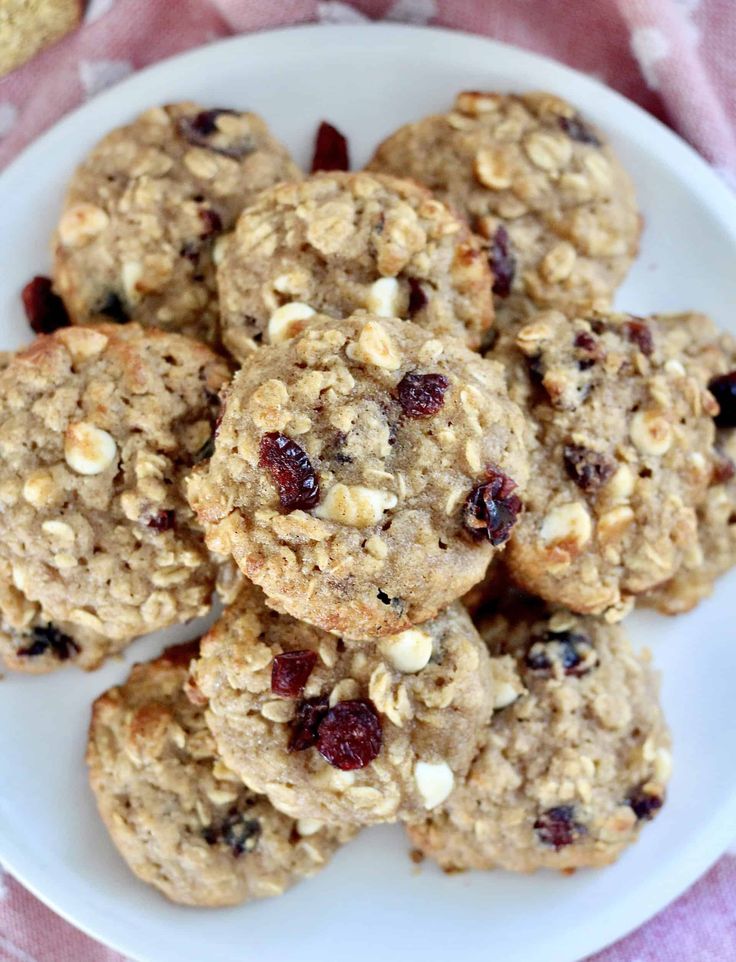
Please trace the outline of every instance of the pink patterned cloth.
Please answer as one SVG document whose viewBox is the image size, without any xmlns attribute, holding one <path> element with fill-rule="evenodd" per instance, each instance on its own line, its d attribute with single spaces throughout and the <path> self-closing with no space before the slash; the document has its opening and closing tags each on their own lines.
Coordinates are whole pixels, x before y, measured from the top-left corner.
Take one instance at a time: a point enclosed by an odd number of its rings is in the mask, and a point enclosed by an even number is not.
<svg viewBox="0 0 736 962">
<path fill-rule="evenodd" d="M 305 21 L 352 22 L 377 18 L 455 28 L 489 36 L 540 52 L 596 76 L 676 128 L 736 188 L 736 2 L 732 0 L 533 0 L 360 0 L 354 3 L 281 0 L 278 4 L 244 0 L 90 0 L 83 28 L 0 81 L 0 168 L 65 112 L 133 71 L 175 53 L 230 34 Z M 729 962 L 736 959 L 736 848 L 674 904 L 633 934 L 595 957 L 595 962 Z M 60 919 L 0 870 L 0 962 L 123 962 L 120 956 L 87 938 Z"/>
</svg>

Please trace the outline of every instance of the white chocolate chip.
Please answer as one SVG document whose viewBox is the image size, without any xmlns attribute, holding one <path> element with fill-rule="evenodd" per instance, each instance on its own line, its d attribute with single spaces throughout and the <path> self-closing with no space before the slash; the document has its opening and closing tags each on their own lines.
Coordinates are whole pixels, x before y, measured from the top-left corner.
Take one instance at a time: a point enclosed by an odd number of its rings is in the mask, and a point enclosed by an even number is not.
<svg viewBox="0 0 736 962">
<path fill-rule="evenodd" d="M 494 691 L 494 697 L 493 706 L 494 710 L 501 710 L 516 701 L 520 694 L 519 690 L 508 681 L 503 681 L 498 684 Z"/>
<path fill-rule="evenodd" d="M 67 427 L 64 443 L 64 453 L 67 464 L 76 472 L 83 475 L 93 475 L 100 474 L 114 462 L 117 456 L 117 447 L 114 439 L 109 433 L 86 422 L 74 422 Z"/>
<path fill-rule="evenodd" d="M 22 490 L 23 498 L 35 507 L 39 508 L 48 506 L 58 494 L 59 490 L 50 472 L 44 469 L 40 469 L 33 473 L 26 481 Z"/>
<path fill-rule="evenodd" d="M 87 203 L 80 203 L 68 209 L 63 215 L 60 221 L 58 230 L 60 239 L 63 245 L 69 247 L 81 247 L 86 245 L 96 236 L 105 229 L 109 222 L 108 216 L 103 209 L 95 205 Z"/>
<path fill-rule="evenodd" d="M 621 464 L 606 486 L 605 491 L 610 500 L 617 502 L 626 501 L 630 498 L 633 492 L 635 481 L 633 472 L 627 464 Z"/>
<path fill-rule="evenodd" d="M 398 317 L 398 310 L 400 289 L 398 280 L 393 277 L 383 277 L 371 284 L 366 300 L 366 308 L 372 313 L 382 317 Z"/>
<path fill-rule="evenodd" d="M 396 670 L 406 673 L 415 673 L 420 671 L 429 663 L 433 650 L 433 643 L 430 635 L 416 628 L 412 628 L 398 634 L 384 638 L 379 643 L 380 649 L 384 656 Z"/>
<path fill-rule="evenodd" d="M 689 453 L 689 461 L 698 473 L 705 473 L 706 469 L 708 466 L 705 458 L 702 453 L 696 451 Z"/>
<path fill-rule="evenodd" d="M 339 483 L 329 489 L 323 501 L 316 509 L 314 513 L 320 519 L 360 528 L 372 526 L 380 521 L 385 511 L 396 506 L 398 498 L 392 493 L 357 485 L 351 486 Z"/>
<path fill-rule="evenodd" d="M 305 326 L 303 322 L 315 315 L 315 311 L 308 305 L 301 302 L 290 302 L 276 309 L 271 316 L 268 323 L 268 332 L 270 343 L 277 343 L 285 341 L 297 335 Z"/>
<path fill-rule="evenodd" d="M 221 264 L 225 257 L 229 240 L 229 235 L 223 234 L 218 236 L 214 243 L 212 250 L 212 261 L 217 267 Z"/>
<path fill-rule="evenodd" d="M 75 535 L 73 528 L 65 522 L 53 519 L 41 523 L 42 530 L 55 541 L 66 545 L 70 545 L 74 543 Z"/>
<path fill-rule="evenodd" d="M 325 825 L 322 821 L 312 818 L 301 818 L 297 820 L 296 827 L 300 836 L 307 837 L 315 834 L 321 830 Z"/>
<path fill-rule="evenodd" d="M 578 550 L 590 540 L 592 529 L 592 525 L 589 513 L 580 502 L 572 502 L 560 505 L 551 509 L 543 520 L 540 531 L 540 536 L 545 545 L 562 545 L 570 549 L 574 547 Z"/>
<path fill-rule="evenodd" d="M 661 456 L 669 450 L 672 442 L 672 431 L 668 420 L 655 411 L 638 411 L 633 415 L 630 428 L 630 437 L 635 446 L 643 455 Z"/>
<path fill-rule="evenodd" d="M 391 337 L 382 325 L 376 321 L 368 321 L 364 326 L 357 341 L 347 346 L 347 355 L 353 360 L 372 365 L 391 371 L 399 369 L 401 362 L 401 357 L 395 346 Z"/>
<path fill-rule="evenodd" d="M 445 801 L 452 791 L 454 786 L 454 776 L 452 770 L 446 762 L 432 763 L 417 761 L 414 770 L 414 779 L 425 806 L 426 810 L 432 810 Z"/>
</svg>

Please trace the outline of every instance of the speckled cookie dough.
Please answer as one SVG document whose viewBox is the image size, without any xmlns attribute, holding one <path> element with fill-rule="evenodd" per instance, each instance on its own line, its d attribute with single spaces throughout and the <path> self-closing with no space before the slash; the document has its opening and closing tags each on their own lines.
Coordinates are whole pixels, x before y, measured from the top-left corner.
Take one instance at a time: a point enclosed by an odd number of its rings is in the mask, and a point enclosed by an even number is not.
<svg viewBox="0 0 736 962">
<path fill-rule="evenodd" d="M 736 564 L 736 343 L 731 335 L 718 331 L 710 319 L 697 313 L 659 317 L 660 323 L 666 324 L 677 349 L 686 354 L 702 375 L 703 383 L 710 385 L 719 403 L 719 413 L 715 415 L 716 431 L 716 458 L 710 485 L 705 500 L 698 508 L 698 543 L 691 555 L 672 579 L 642 597 L 642 601 L 655 607 L 663 613 L 673 615 L 687 612 L 712 593 L 716 580 Z"/>
<path fill-rule="evenodd" d="M 467 218 L 474 230 L 487 239 L 495 282 L 496 308 L 502 323 L 507 315 L 524 314 L 536 306 L 581 311 L 606 308 L 639 249 L 640 220 L 632 183 L 601 133 L 582 119 L 572 105 L 551 94 L 502 95 L 494 93 L 462 92 L 449 113 L 431 116 L 399 129 L 380 146 L 367 169 L 414 178 Z"/>
<path fill-rule="evenodd" d="M 713 468 L 714 401 L 684 355 L 673 356 L 666 325 L 625 315 L 570 320 L 557 312 L 544 312 L 516 331 L 516 337 L 502 337 L 491 355 L 509 360 L 512 394 L 528 411 L 537 433 L 532 447 L 530 481 L 524 497 L 526 510 L 515 528 L 504 558 L 513 577 L 524 589 L 583 613 L 605 613 L 611 620 L 623 616 L 637 595 L 670 578 L 697 548 L 696 506 L 704 499 Z"/>
<path fill-rule="evenodd" d="M 217 755 L 214 739 L 205 724 L 204 711 L 188 699 L 183 688 L 189 662 L 198 653 L 196 642 L 167 649 L 158 660 L 135 666 L 126 682 L 100 696 L 94 704 L 87 751 L 90 782 L 102 818 L 116 846 L 134 874 L 160 890 L 172 901 L 193 906 L 223 906 L 280 894 L 293 883 L 322 869 L 341 843 L 356 833 L 350 826 L 327 828 L 312 820 L 296 821 L 276 811 L 266 798 L 247 789 Z"/>
<path fill-rule="evenodd" d="M 266 192 L 241 215 L 218 268 L 223 340 L 232 354 L 242 362 L 261 342 L 281 342 L 306 325 L 316 311 L 341 319 L 362 308 L 378 315 L 411 319 L 436 334 L 454 334 L 476 349 L 493 316 L 491 277 L 486 256 L 466 225 L 424 189 L 413 183 L 379 175 L 336 173 L 316 175 L 302 182 L 280 185 Z"/>
<path fill-rule="evenodd" d="M 218 337 L 218 312 L 215 271 L 218 237 L 232 228 L 240 211 L 265 187 L 301 176 L 284 147 L 271 136 L 265 123 L 255 114 L 219 109 L 207 110 L 194 103 L 186 102 L 148 110 L 129 125 L 112 131 L 92 151 L 73 176 L 55 238 L 54 284 L 63 298 L 74 323 L 134 321 L 195 336 L 214 344 Z"/>
<path fill-rule="evenodd" d="M 236 601 L 202 641 L 202 658 L 193 666 L 192 697 L 209 698 L 208 722 L 225 762 L 253 789 L 266 794 L 276 807 L 294 816 L 364 824 L 420 817 L 443 802 L 467 771 L 479 745 L 480 733 L 491 715 L 493 693 L 487 652 L 464 608 L 456 603 L 430 622 L 373 642 L 350 642 L 269 609 L 259 588 L 247 583 Z"/>
<path fill-rule="evenodd" d="M 415 846 L 447 870 L 503 868 L 526 873 L 543 867 L 562 870 L 608 865 L 637 837 L 643 823 L 655 816 L 663 803 L 671 765 L 670 740 L 659 704 L 657 679 L 647 654 L 635 655 L 619 627 L 561 611 L 536 615 L 532 601 L 525 613 L 493 615 L 480 628 L 490 647 L 498 706 L 487 732 L 487 742 L 472 766 L 466 781 L 456 789 L 442 810 L 408 831 Z"/>
<path fill-rule="evenodd" d="M 141 634 L 201 615 L 208 610 L 216 572 L 182 491 L 183 476 L 206 450 L 219 406 L 217 392 L 228 377 L 228 368 L 206 346 L 183 336 L 130 326 L 70 327 L 37 339 L 0 373 L 0 537 L 4 546 L 0 575 L 0 654 L 10 668 L 37 672 L 72 663 L 88 669 Z"/>
<path fill-rule="evenodd" d="M 302 333 L 289 341 L 260 348 L 257 364 L 245 365 L 230 385 L 211 460 L 193 473 L 188 483 L 188 497 L 205 529 L 211 549 L 233 556 L 245 574 L 264 589 L 272 606 L 320 627 L 357 639 L 392 634 L 429 619 L 482 578 L 492 554 L 505 543 L 518 515 L 527 472 L 522 412 L 507 399 L 503 368 L 472 353 L 459 340 L 435 337 L 411 322 L 360 314 L 342 321 L 316 316 Z"/>
</svg>

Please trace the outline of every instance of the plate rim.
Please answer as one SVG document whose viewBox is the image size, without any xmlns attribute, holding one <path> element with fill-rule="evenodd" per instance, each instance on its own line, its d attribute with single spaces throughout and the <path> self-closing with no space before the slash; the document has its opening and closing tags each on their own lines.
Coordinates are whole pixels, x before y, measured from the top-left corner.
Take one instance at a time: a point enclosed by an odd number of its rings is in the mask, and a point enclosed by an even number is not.
<svg viewBox="0 0 736 962">
<path fill-rule="evenodd" d="M 40 161 L 48 150 L 87 114 L 103 113 L 107 104 L 144 85 L 154 91 L 158 74 L 164 76 L 176 65 L 209 59 L 216 48 L 274 44 L 289 36 L 316 32 L 352 42 L 366 42 L 366 33 L 387 37 L 418 38 L 424 43 L 429 36 L 448 45 L 469 43 L 490 51 L 503 51 L 521 59 L 520 68 L 526 63 L 556 75 L 561 83 L 573 81 L 582 87 L 582 101 L 594 93 L 644 125 L 650 144 L 650 150 L 662 164 L 689 178 L 691 192 L 736 243 L 736 196 L 702 157 L 674 131 L 637 104 L 590 75 L 548 57 L 505 42 L 459 30 L 429 26 L 371 21 L 359 24 L 333 24 L 303 23 L 226 37 L 176 54 L 143 68 L 69 112 L 31 142 L 0 174 L 0 195 L 8 189 L 21 189 L 25 167 Z M 691 835 L 689 843 L 666 860 L 671 870 L 659 873 L 660 886 L 627 912 L 626 923 L 622 928 L 615 907 L 619 902 L 597 915 L 595 920 L 568 932 L 564 945 L 552 946 L 546 954 L 547 962 L 571 962 L 598 951 L 625 937 L 670 904 L 708 870 L 734 841 L 726 826 L 736 821 L 736 780 L 730 794 L 726 795 L 707 825 Z M 17 881 L 59 916 L 98 942 L 140 962 L 157 962 L 154 957 L 127 946 L 125 938 L 112 940 L 100 932 L 93 921 L 81 921 L 59 901 L 61 892 L 46 896 L 42 889 L 43 869 L 33 865 L 24 866 L 23 846 L 0 830 L 0 863 Z M 638 126 L 630 135 L 635 142 L 644 137 Z M 192 96 L 196 96 L 196 80 L 192 81 Z"/>
</svg>

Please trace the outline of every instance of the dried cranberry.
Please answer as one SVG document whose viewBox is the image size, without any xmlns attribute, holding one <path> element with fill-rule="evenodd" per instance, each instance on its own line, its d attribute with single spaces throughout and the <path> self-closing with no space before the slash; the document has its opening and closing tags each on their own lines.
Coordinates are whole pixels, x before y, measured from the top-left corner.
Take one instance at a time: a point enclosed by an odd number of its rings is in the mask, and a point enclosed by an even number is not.
<svg viewBox="0 0 736 962">
<path fill-rule="evenodd" d="M 492 240 L 490 254 L 490 263 L 494 278 L 492 289 L 494 294 L 502 298 L 509 297 L 516 270 L 516 259 L 511 249 L 510 237 L 507 230 L 502 224 L 496 230 Z"/>
<path fill-rule="evenodd" d="M 127 323 L 130 319 L 127 310 L 118 294 L 114 292 L 110 292 L 99 304 L 94 310 L 95 313 L 102 314 L 114 322 L 120 324 Z"/>
<path fill-rule="evenodd" d="M 41 276 L 35 276 L 23 289 L 21 295 L 26 315 L 31 329 L 37 334 L 50 334 L 56 330 L 70 325 L 70 320 L 64 304 L 61 298 L 53 292 L 51 279 Z"/>
<path fill-rule="evenodd" d="M 572 139 L 578 142 L 588 144 L 599 147 L 603 145 L 597 136 L 583 123 L 579 117 L 570 118 L 562 116 L 559 119 L 559 124 L 562 130 Z"/>
<path fill-rule="evenodd" d="M 288 511 L 299 509 L 309 510 L 319 504 L 320 494 L 319 483 L 316 473 L 303 449 L 292 438 L 276 432 L 269 432 L 261 437 L 259 465 L 267 470 L 278 491 L 281 506 Z"/>
<path fill-rule="evenodd" d="M 29 657 L 35 657 L 49 653 L 53 655 L 60 661 L 67 661 L 80 651 L 79 645 L 68 635 L 64 633 L 51 623 L 48 623 L 44 626 L 34 626 L 27 636 L 30 642 L 27 646 L 18 650 L 18 655 Z"/>
<path fill-rule="evenodd" d="M 159 534 L 174 529 L 176 522 L 176 517 L 174 509 L 162 509 L 152 516 L 146 521 L 147 527 L 151 528 L 155 533 Z"/>
<path fill-rule="evenodd" d="M 316 662 L 317 657 L 316 652 L 308 650 L 298 650 L 283 653 L 275 656 L 272 663 L 271 684 L 272 692 L 283 697 L 296 698 L 302 693 Z"/>
<path fill-rule="evenodd" d="M 534 642 L 525 656 L 525 664 L 528 669 L 545 677 L 552 676 L 555 662 L 560 665 L 565 675 L 577 677 L 581 677 L 586 674 L 595 666 L 596 654 L 590 639 L 581 633 L 569 632 L 547 632 L 543 634 L 541 639 Z"/>
<path fill-rule="evenodd" d="M 463 511 L 463 522 L 466 528 L 475 538 L 488 540 L 493 546 L 498 546 L 507 540 L 521 510 L 522 502 L 513 492 L 517 486 L 513 480 L 496 468 L 491 466 L 486 470 L 486 481 L 474 488 L 466 500 Z"/>
<path fill-rule="evenodd" d="M 623 328 L 629 341 L 637 345 L 642 354 L 646 356 L 651 356 L 654 350 L 654 339 L 650 328 L 645 322 L 635 319 L 624 323 Z"/>
<path fill-rule="evenodd" d="M 595 490 L 604 484 L 614 473 L 615 465 L 602 455 L 577 444 L 567 444 L 563 450 L 563 460 L 568 475 L 582 490 L 587 491 Z"/>
<path fill-rule="evenodd" d="M 721 428 L 729 428 L 736 427 L 736 370 L 714 378 L 708 383 L 708 388 L 719 404 L 720 412 L 715 418 L 716 425 Z"/>
<path fill-rule="evenodd" d="M 731 480 L 736 474 L 736 466 L 732 460 L 721 451 L 716 450 L 717 459 L 714 464 L 711 482 L 714 485 L 723 484 Z"/>
<path fill-rule="evenodd" d="M 209 136 L 217 131 L 216 119 L 223 114 L 233 115 L 237 112 L 228 108 L 215 108 L 199 112 L 194 118 L 183 118 L 184 127 L 188 130 L 193 130 L 198 136 L 205 137 Z"/>
<path fill-rule="evenodd" d="M 444 396 L 449 386 L 449 380 L 442 374 L 419 374 L 411 372 L 404 375 L 397 387 L 397 395 L 399 403 L 405 416 L 412 419 L 420 419 L 430 417 L 438 413 L 444 403 Z"/>
<path fill-rule="evenodd" d="M 221 232 L 223 227 L 220 215 L 214 210 L 210 208 L 199 208 L 198 213 L 203 225 L 203 230 L 200 236 L 203 240 Z"/>
<path fill-rule="evenodd" d="M 534 828 L 540 841 L 544 844 L 553 847 L 557 851 L 573 843 L 582 835 L 586 834 L 586 828 L 574 820 L 575 811 L 573 805 L 563 805 L 549 809 L 541 814 L 534 824 Z"/>
<path fill-rule="evenodd" d="M 223 840 L 230 848 L 234 856 L 238 857 L 244 853 L 254 851 L 262 831 L 259 819 L 246 819 L 238 813 L 229 816 L 223 825 L 221 831 Z"/>
<path fill-rule="evenodd" d="M 574 345 L 578 352 L 578 365 L 581 370 L 586 370 L 592 366 L 597 362 L 603 359 L 603 354 L 598 341 L 593 335 L 585 331 L 581 331 L 575 336 Z"/>
<path fill-rule="evenodd" d="M 299 702 L 290 725 L 290 735 L 287 747 L 289 751 L 302 751 L 314 746 L 317 742 L 319 726 L 329 710 L 329 704 L 327 696 L 316 696 Z"/>
<path fill-rule="evenodd" d="M 192 660 L 199 657 L 200 642 L 198 638 L 195 640 L 167 647 L 163 652 L 161 657 L 166 659 L 166 661 L 173 665 L 187 668 Z"/>
<path fill-rule="evenodd" d="M 323 120 L 319 126 L 316 136 L 311 169 L 312 174 L 319 171 L 347 171 L 349 167 L 349 153 L 347 139 L 339 130 Z"/>
<path fill-rule="evenodd" d="M 239 159 L 255 150 L 255 144 L 250 136 L 245 136 L 226 144 L 215 144 L 209 139 L 220 132 L 216 122 L 221 115 L 237 115 L 236 111 L 224 107 L 202 111 L 193 117 L 180 117 L 177 123 L 178 133 L 191 144 L 234 159 Z"/>
<path fill-rule="evenodd" d="M 596 351 L 598 346 L 596 338 L 588 332 L 582 331 L 577 334 L 574 340 L 575 347 L 587 353 L 592 353 Z"/>
<path fill-rule="evenodd" d="M 262 828 L 259 819 L 246 819 L 243 814 L 236 811 L 230 813 L 219 826 L 209 825 L 201 832 L 205 840 L 210 846 L 222 842 L 229 847 L 232 853 L 236 858 L 255 849 L 262 832 Z"/>
<path fill-rule="evenodd" d="M 180 249 L 180 255 L 189 261 L 193 266 L 198 267 L 200 255 L 202 251 L 202 246 L 200 241 L 186 241 Z"/>
<path fill-rule="evenodd" d="M 664 805 L 664 800 L 662 796 L 656 793 L 645 790 L 643 786 L 637 786 L 629 795 L 626 800 L 634 812 L 638 820 L 652 820 L 658 811 Z"/>
<path fill-rule="evenodd" d="M 424 290 L 419 281 L 413 277 L 408 278 L 409 290 L 408 314 L 411 319 L 428 304 L 428 299 Z"/>
<path fill-rule="evenodd" d="M 330 709 L 319 726 L 317 748 L 330 764 L 342 770 L 352 770 L 365 767 L 377 757 L 380 752 L 382 744 L 382 729 L 381 722 L 373 702 L 367 699 L 356 699 L 340 702 Z"/>
</svg>

